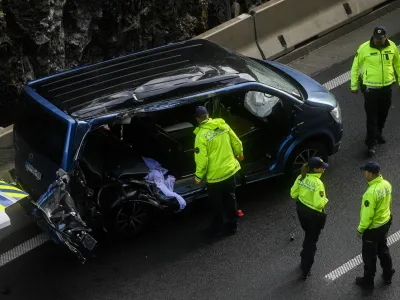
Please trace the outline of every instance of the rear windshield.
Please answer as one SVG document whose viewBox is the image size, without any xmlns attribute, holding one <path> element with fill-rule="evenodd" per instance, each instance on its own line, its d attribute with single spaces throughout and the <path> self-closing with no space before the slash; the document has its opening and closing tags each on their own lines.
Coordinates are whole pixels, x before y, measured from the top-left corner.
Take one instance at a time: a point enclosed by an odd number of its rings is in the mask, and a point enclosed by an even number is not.
<svg viewBox="0 0 400 300">
<path fill-rule="evenodd" d="M 14 125 L 15 130 L 22 140 L 23 139 L 29 146 L 30 150 L 46 157 L 56 164 L 61 165 L 67 131 L 67 123 L 64 123 L 49 112 L 37 102 L 32 100 L 24 92 L 18 104 L 18 111 L 17 120 Z"/>
</svg>

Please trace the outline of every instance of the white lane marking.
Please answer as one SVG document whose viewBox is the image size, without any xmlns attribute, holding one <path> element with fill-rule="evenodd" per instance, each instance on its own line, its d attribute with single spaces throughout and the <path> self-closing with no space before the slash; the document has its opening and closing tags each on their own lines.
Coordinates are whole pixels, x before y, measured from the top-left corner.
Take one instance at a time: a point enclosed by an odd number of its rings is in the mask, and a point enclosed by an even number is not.
<svg viewBox="0 0 400 300">
<path fill-rule="evenodd" d="M 361 255 L 358 255 L 341 266 L 324 276 L 325 279 L 329 281 L 333 281 L 345 274 L 359 265 L 363 263 Z M 400 240 L 400 230 L 388 237 L 387 242 L 388 246 L 389 246 L 395 243 Z"/>
<path fill-rule="evenodd" d="M 45 233 L 42 233 L 26 241 L 12 249 L 0 255 L 0 267 L 1 267 L 28 252 L 36 248 L 44 243 L 49 240 L 49 239 Z"/>
<path fill-rule="evenodd" d="M 349 81 L 350 81 L 351 75 L 351 71 L 349 71 L 323 84 L 323 86 L 329 90 L 331 90 L 342 85 L 343 84 Z M 396 46 L 400 49 L 400 45 Z"/>
<path fill-rule="evenodd" d="M 350 81 L 350 76 L 351 72 L 349 71 L 323 84 L 323 86 L 329 90 L 331 90 L 349 81 Z"/>
</svg>

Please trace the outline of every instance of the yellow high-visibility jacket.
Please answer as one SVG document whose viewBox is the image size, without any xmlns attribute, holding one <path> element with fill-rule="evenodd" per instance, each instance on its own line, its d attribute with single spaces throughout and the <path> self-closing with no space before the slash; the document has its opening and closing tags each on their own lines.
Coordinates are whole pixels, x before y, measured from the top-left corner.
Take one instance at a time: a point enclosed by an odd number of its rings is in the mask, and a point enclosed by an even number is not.
<svg viewBox="0 0 400 300">
<path fill-rule="evenodd" d="M 385 224 L 390 220 L 391 214 L 390 208 L 392 201 L 392 188 L 391 184 L 387 181 L 382 178 L 384 177 L 380 175 L 380 176 L 373 180 L 368 182 L 369 186 L 367 190 L 364 194 L 362 200 L 360 215 L 360 222 L 358 228 L 358 232 L 363 233 L 367 229 L 371 229 L 379 227 Z"/>
<path fill-rule="evenodd" d="M 302 203 L 308 207 L 321 213 L 328 202 L 328 200 L 326 197 L 325 188 L 323 183 L 320 179 L 322 173 L 307 173 L 306 177 L 301 181 L 301 175 L 298 176 L 293 186 L 292 186 L 290 194 L 293 199 L 298 199 Z"/>
<path fill-rule="evenodd" d="M 383 49 L 379 50 L 375 47 L 371 37 L 371 40 L 364 43 L 359 47 L 353 61 L 351 72 L 351 90 L 357 90 L 359 82 L 359 72 L 362 67 L 362 83 L 367 86 L 380 87 L 387 86 L 396 82 L 395 71 L 399 77 L 400 73 L 400 60 L 399 51 L 395 43 L 388 39 Z"/>
<path fill-rule="evenodd" d="M 195 145 L 196 153 L 195 151 L 196 173 L 196 180 L 200 182 L 205 176 L 208 183 L 215 183 L 227 179 L 241 169 L 239 162 L 236 158 L 243 156 L 243 150 L 242 143 L 240 140 L 230 127 L 223 119 L 219 118 L 214 119 L 210 118 L 197 127 L 194 132 L 196 134 Z"/>
</svg>

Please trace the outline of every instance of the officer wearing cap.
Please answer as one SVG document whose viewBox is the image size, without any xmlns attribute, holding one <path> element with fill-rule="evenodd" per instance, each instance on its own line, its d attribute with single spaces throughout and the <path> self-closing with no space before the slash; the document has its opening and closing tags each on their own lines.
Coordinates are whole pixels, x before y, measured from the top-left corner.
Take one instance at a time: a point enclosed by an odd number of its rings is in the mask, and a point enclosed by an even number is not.
<svg viewBox="0 0 400 300">
<path fill-rule="evenodd" d="M 392 261 L 387 242 L 387 236 L 392 220 L 391 210 L 390 209 L 392 201 L 392 186 L 380 173 L 380 167 L 378 163 L 374 162 L 370 162 L 360 169 L 365 171 L 365 177 L 368 182 L 368 188 L 362 198 L 360 221 L 357 231 L 358 236 L 362 238 L 362 256 L 364 264 L 364 277 L 356 277 L 356 284 L 364 288 L 373 288 L 376 269 L 377 255 L 383 270 L 382 278 L 386 284 L 390 284 L 393 275 L 395 271 L 392 267 Z"/>
<path fill-rule="evenodd" d="M 392 92 L 391 85 L 396 82 L 395 73 L 400 76 L 400 60 L 398 48 L 394 42 L 388 39 L 386 30 L 384 26 L 379 26 L 374 29 L 373 34 L 370 40 L 363 43 L 358 49 L 353 61 L 351 72 L 351 91 L 357 94 L 359 83 L 365 99 L 364 108 L 366 113 L 367 133 L 365 142 L 368 148 L 368 153 L 370 157 L 374 156 L 376 151 L 376 145 L 386 143 L 382 134 L 391 104 Z M 358 73 L 362 67 L 362 74 Z"/>
<path fill-rule="evenodd" d="M 302 278 L 305 279 L 310 275 L 310 271 L 314 261 L 314 257 L 317 249 L 316 245 L 321 231 L 324 228 L 326 220 L 326 214 L 324 209 L 328 201 L 326 194 L 324 185 L 320 178 L 321 176 L 329 165 L 320 158 L 318 157 L 313 157 L 301 168 L 301 175 L 298 176 L 293 186 L 292 186 L 290 195 L 293 199 L 297 199 L 296 206 L 298 216 L 301 226 L 305 233 L 303 244 L 303 248 L 300 255 L 301 259 Z"/>
<path fill-rule="evenodd" d="M 230 233 L 236 233 L 238 224 L 237 206 L 235 192 L 235 175 L 241 168 L 239 161 L 244 159 L 242 143 L 235 133 L 223 119 L 219 118 L 214 119 L 210 118 L 207 110 L 203 105 L 196 108 L 195 116 L 199 125 L 194 132 L 196 136 L 195 141 L 195 159 L 196 167 L 195 180 L 198 185 L 204 179 L 206 180 L 208 193 L 213 207 L 213 218 L 211 226 L 212 235 L 220 235 L 224 233 L 224 213 L 225 211 L 228 221 L 225 229 Z"/>
</svg>

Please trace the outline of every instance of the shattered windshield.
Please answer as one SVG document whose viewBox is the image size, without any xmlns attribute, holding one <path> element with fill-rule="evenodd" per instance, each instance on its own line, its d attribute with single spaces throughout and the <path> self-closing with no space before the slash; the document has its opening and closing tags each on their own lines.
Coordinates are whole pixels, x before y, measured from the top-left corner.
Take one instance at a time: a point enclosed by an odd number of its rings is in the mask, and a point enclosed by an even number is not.
<svg viewBox="0 0 400 300">
<path fill-rule="evenodd" d="M 300 99 L 302 99 L 301 93 L 297 87 L 288 80 L 276 72 L 266 66 L 255 61 L 251 59 L 242 56 L 247 66 L 254 74 L 257 77 L 258 81 L 264 84 L 280 90 L 288 93 Z"/>
</svg>

